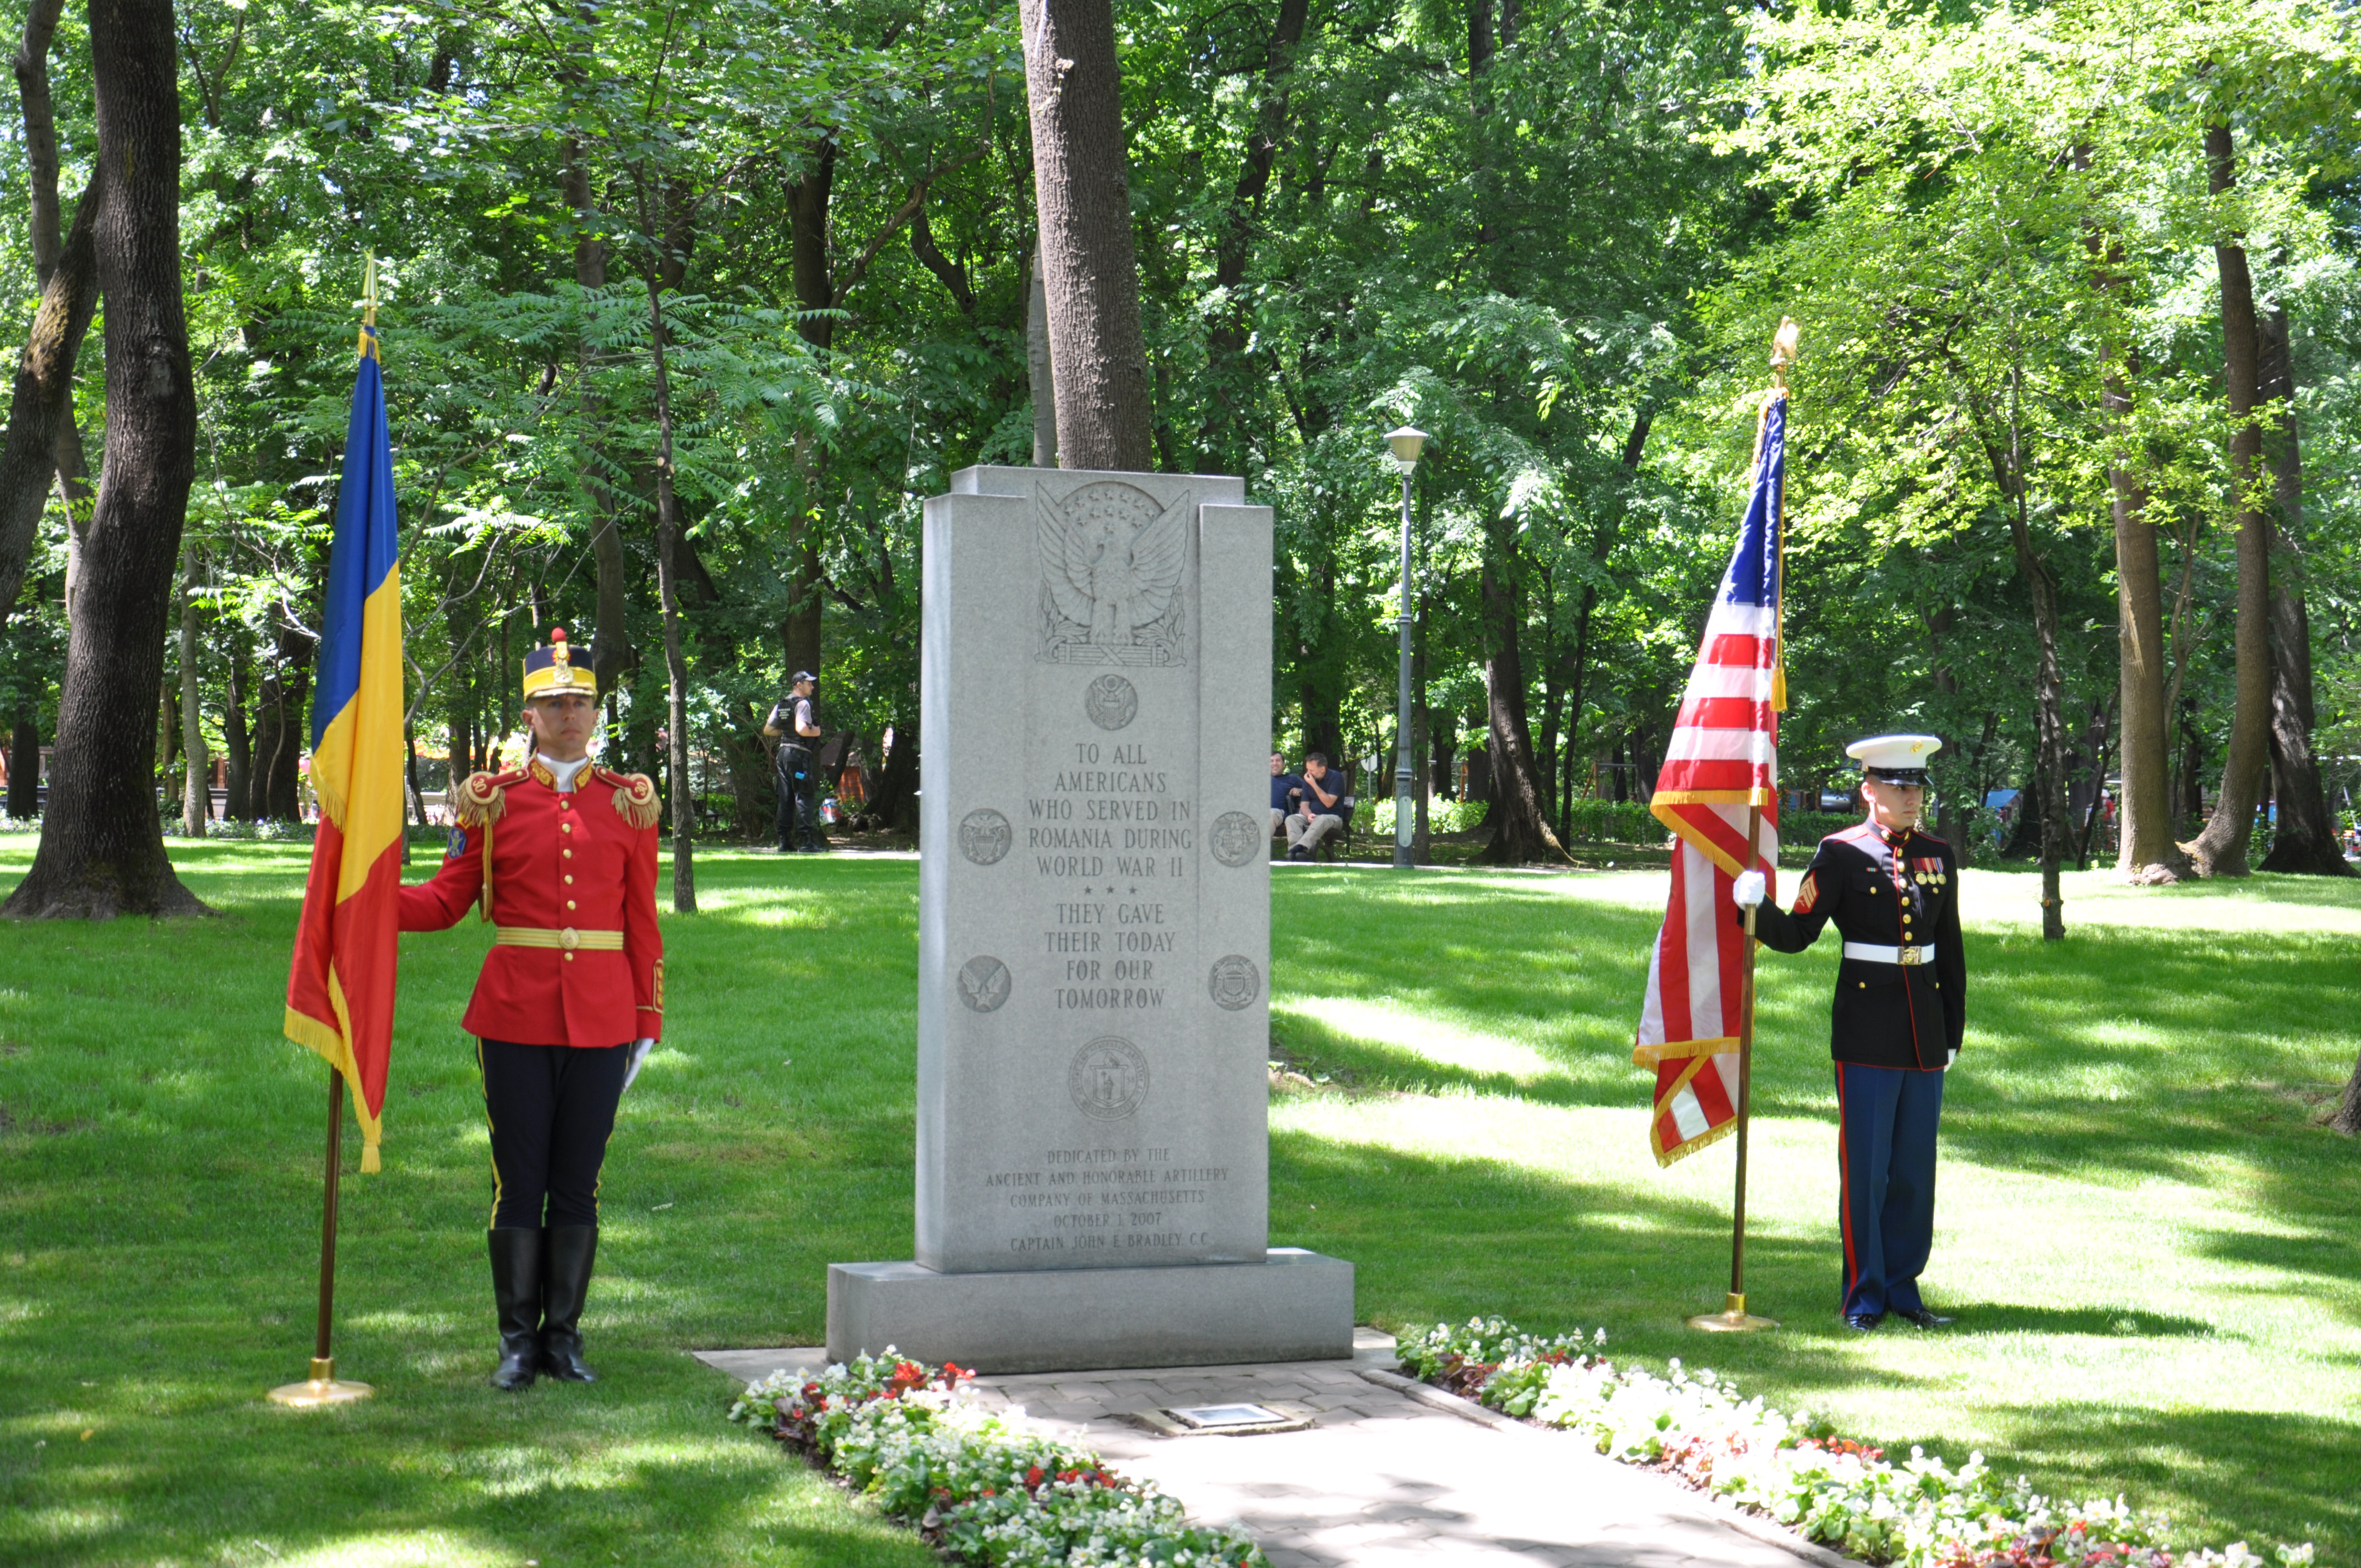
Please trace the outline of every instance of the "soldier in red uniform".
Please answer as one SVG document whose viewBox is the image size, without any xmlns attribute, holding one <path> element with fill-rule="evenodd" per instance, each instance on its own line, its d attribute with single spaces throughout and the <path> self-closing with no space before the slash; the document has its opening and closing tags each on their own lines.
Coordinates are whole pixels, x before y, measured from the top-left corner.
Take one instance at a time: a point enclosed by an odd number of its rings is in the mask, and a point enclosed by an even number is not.
<svg viewBox="0 0 2361 1568">
<path fill-rule="evenodd" d="M 586 750 L 598 716 L 592 672 L 574 663 L 562 628 L 523 662 L 524 712 L 534 748 L 524 767 L 470 776 L 458 791 L 448 855 L 432 882 L 401 890 L 402 930 L 445 930 L 475 905 L 497 931 L 462 1025 L 475 1037 L 491 1144 L 494 1190 L 488 1240 L 501 1341 L 494 1386 L 518 1391 L 540 1376 L 590 1382 L 578 1327 L 597 1248 L 598 1176 L 620 1094 L 663 1028 L 662 948 L 654 902 L 659 803 L 651 780 L 596 767 Z"/>
</svg>

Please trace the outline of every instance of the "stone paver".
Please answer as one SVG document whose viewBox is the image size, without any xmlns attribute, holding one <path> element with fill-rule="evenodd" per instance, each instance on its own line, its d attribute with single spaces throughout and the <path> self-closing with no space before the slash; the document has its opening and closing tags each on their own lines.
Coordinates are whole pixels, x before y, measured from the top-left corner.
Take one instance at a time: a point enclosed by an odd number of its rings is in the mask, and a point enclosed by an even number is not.
<svg viewBox="0 0 2361 1568">
<path fill-rule="evenodd" d="M 1001 1407 L 1020 1407 L 1044 1426 L 1095 1450 L 1122 1473 L 1149 1479 L 1182 1501 L 1201 1522 L 1238 1524 L 1257 1539 L 1277 1568 L 1468 1563 L 1587 1568 L 1836 1568 L 1846 1560 L 1754 1521 L 1741 1521 L 1666 1478 L 1590 1454 L 1569 1437 L 1501 1420 L 1469 1420 L 1469 1409 L 1380 1382 L 1394 1362 L 1391 1339 L 1362 1329 L 1354 1361 L 980 1377 L 976 1397 Z M 1313 1417 L 1310 1428 L 1251 1435 L 1161 1434 L 1128 1416 L 1140 1409 L 1233 1402 L 1287 1403 Z M 817 1367 L 825 1358 L 817 1349 L 702 1353 L 701 1361 L 749 1380 L 781 1366 Z"/>
</svg>

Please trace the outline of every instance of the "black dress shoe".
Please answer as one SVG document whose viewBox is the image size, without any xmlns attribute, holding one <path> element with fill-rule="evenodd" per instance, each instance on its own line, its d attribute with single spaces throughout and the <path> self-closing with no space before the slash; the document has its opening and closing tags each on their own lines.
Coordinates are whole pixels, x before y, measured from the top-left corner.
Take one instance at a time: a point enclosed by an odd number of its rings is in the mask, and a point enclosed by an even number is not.
<svg viewBox="0 0 2361 1568">
<path fill-rule="evenodd" d="M 1881 1312 L 1860 1312 L 1844 1314 L 1843 1321 L 1848 1329 L 1859 1332 L 1871 1332 L 1878 1328 L 1885 1315 Z"/>
<path fill-rule="evenodd" d="M 542 1233 L 539 1229 L 497 1228 L 488 1231 L 489 1258 L 500 1331 L 500 1360 L 489 1382 L 501 1391 L 520 1391 L 533 1385 L 542 1364 L 542 1349 L 538 1331 L 542 1309 Z"/>
<path fill-rule="evenodd" d="M 1952 1318 L 1938 1314 L 1922 1307 L 1916 1310 L 1897 1311 L 1895 1315 L 1921 1329 L 1931 1329 L 1950 1325 L 1953 1321 Z"/>
</svg>

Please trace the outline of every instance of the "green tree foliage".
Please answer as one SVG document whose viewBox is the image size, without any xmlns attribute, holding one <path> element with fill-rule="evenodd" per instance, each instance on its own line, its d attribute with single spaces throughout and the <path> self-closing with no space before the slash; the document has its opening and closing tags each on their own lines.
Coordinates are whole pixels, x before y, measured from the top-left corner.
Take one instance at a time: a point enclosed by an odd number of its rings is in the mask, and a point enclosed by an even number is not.
<svg viewBox="0 0 2361 1568">
<path fill-rule="evenodd" d="M 1772 327 L 1790 314 L 1806 327 L 1792 416 L 1789 783 L 1839 781 L 1844 740 L 1904 724 L 1941 732 L 1945 828 L 1989 843 L 1985 793 L 2036 783 L 2047 702 L 2057 850 L 2072 857 L 2112 740 L 2115 614 L 2109 474 L 2136 471 L 2162 545 L 2175 808 L 2193 833 L 2231 722 L 2235 575 L 2213 244 L 2242 234 L 2263 303 L 2290 320 L 2308 494 L 2302 549 L 2332 798 L 2353 784 L 2361 665 L 2351 647 L 2361 525 L 2345 480 L 2361 450 L 2350 174 L 2355 104 L 2345 20 L 2299 0 L 2084 0 L 2037 9 L 1861 5 L 1743 12 L 1686 0 L 1182 1 L 1116 8 L 1158 465 L 1237 473 L 1279 512 L 1276 696 L 1284 744 L 1357 758 L 1392 748 L 1395 488 L 1379 433 L 1406 421 L 1435 433 L 1417 478 L 1420 631 L 1431 760 L 1511 762 L 1554 829 L 1586 798 L 1643 798 L 1660 759 L 1741 493 Z M 244 817 L 291 813 L 362 267 L 376 256 L 402 511 L 417 784 L 430 795 L 516 729 L 515 663 L 555 623 L 586 641 L 617 592 L 609 752 L 630 768 L 665 769 L 650 280 L 666 322 L 692 782 L 708 831 L 760 833 L 771 813 L 760 722 L 793 666 L 817 658 L 826 727 L 857 735 L 882 816 L 906 808 L 915 777 L 919 507 L 964 465 L 1030 459 L 1027 281 L 1037 238 L 1016 10 L 998 0 L 537 0 L 483 5 L 192 0 L 181 7 L 188 304 L 200 401 L 197 543 L 206 730 Z M 53 505 L 0 656 L 9 702 L 52 724 L 66 528 Z M 49 59 L 69 204 L 91 168 L 88 39 L 70 6 Z M 0 137 L 0 276 L 22 332 L 33 293 L 21 143 Z M 2241 149 L 2235 192 L 2208 192 L 2201 132 L 2226 115 Z M 79 414 L 91 452 L 104 427 L 97 335 L 82 354 Z M 2047 576 L 2054 613 L 2037 625 L 2028 559 Z M 2129 413 L 2104 406 L 2110 368 L 2129 376 Z"/>
</svg>

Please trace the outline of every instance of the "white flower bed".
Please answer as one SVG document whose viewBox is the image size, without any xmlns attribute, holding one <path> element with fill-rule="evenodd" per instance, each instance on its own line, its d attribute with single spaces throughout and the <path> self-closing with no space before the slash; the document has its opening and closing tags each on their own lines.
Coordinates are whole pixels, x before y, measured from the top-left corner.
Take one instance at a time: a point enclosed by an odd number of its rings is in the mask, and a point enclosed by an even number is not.
<svg viewBox="0 0 2361 1568">
<path fill-rule="evenodd" d="M 834 1365 L 810 1378 L 782 1371 L 751 1385 L 730 1410 L 730 1420 L 762 1428 L 830 1469 L 888 1512 L 917 1525 L 928 1540 L 961 1563 L 1011 1568 L 1268 1568 L 1259 1548 L 1237 1531 L 1190 1526 L 1178 1500 L 1106 1470 L 1093 1453 L 1059 1442 L 1028 1424 L 1020 1412 L 1000 1415 L 975 1405 L 956 1389 L 965 1372 L 954 1365 L 936 1369 L 901 1359 L 889 1347 L 885 1356 Z"/>
<path fill-rule="evenodd" d="M 1976 1453 L 1958 1470 L 1916 1448 L 1900 1464 L 1806 1418 L 1783 1415 L 1706 1371 L 1690 1376 L 1675 1359 L 1665 1376 L 1612 1365 L 1596 1353 L 1606 1335 L 1537 1338 L 1498 1318 L 1433 1328 L 1400 1340 L 1401 1359 L 1417 1376 L 1514 1416 L 1580 1433 L 1609 1457 L 1666 1470 L 1695 1487 L 1769 1517 L 1854 1558 L 1920 1568 L 2174 1568 L 2163 1517 L 2130 1510 L 2122 1497 L 2075 1504 L 2041 1497 L 2022 1478 L 2003 1484 Z M 2268 1561 L 2239 1542 L 2179 1557 L 2182 1568 L 2267 1568 Z M 2310 1543 L 2276 1549 L 2280 1568 L 2311 1563 Z"/>
</svg>

